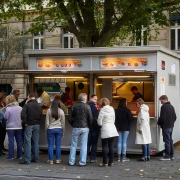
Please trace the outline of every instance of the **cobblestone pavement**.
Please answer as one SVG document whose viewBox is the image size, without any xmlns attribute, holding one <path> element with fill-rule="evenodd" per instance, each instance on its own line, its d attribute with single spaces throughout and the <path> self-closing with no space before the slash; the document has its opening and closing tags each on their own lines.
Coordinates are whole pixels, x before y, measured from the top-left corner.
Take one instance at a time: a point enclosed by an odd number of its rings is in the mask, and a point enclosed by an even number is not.
<svg viewBox="0 0 180 180">
<path fill-rule="evenodd" d="M 176 179 L 180 180 L 180 147 L 176 148 L 175 159 L 174 161 L 167 161 L 165 162 L 159 161 L 159 157 L 153 155 L 150 162 L 139 162 L 136 160 L 142 156 L 135 155 L 129 155 L 130 161 L 125 163 L 114 161 L 114 167 L 100 167 L 98 166 L 102 159 L 100 155 L 98 157 L 98 163 L 87 163 L 87 166 L 83 167 L 79 167 L 78 165 L 72 166 L 68 166 L 68 153 L 62 153 L 62 163 L 58 164 L 50 165 L 46 164 L 47 157 L 47 153 L 40 153 L 40 158 L 39 163 L 32 163 L 29 165 L 20 165 L 18 160 L 4 160 L 4 156 L 0 158 L 0 180 L 28 180 L 32 179 L 39 180 L 52 180 L 59 179 L 64 180 L 81 179 L 88 180 L 86 179 L 100 180 L 104 179 L 109 180 L 137 180 L 141 179 L 146 180 L 159 180 L 172 179 Z M 78 163 L 78 154 L 77 156 L 77 165 Z"/>
</svg>

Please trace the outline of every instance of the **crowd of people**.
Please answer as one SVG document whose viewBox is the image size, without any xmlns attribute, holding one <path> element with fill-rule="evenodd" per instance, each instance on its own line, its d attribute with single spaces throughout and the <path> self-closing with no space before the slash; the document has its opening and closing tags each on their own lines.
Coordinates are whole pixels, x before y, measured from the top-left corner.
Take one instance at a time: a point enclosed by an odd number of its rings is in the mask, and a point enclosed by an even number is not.
<svg viewBox="0 0 180 180">
<path fill-rule="evenodd" d="M 24 157 L 20 164 L 29 164 L 32 162 L 38 162 L 39 156 L 39 146 L 40 122 L 43 108 L 47 108 L 45 126 L 48 145 L 48 158 L 47 163 L 52 165 L 54 163 L 58 164 L 61 163 L 61 141 L 65 135 L 65 115 L 68 112 L 66 106 L 71 105 L 71 111 L 69 112 L 68 121 L 72 127 L 72 139 L 68 164 L 71 166 L 75 165 L 76 161 L 76 151 L 79 138 L 80 140 L 80 147 L 79 166 L 85 166 L 87 162 L 95 163 L 97 162 L 96 155 L 99 136 L 101 137 L 102 147 L 102 162 L 98 165 L 102 167 L 113 166 L 114 158 L 114 147 L 117 143 L 117 161 L 125 162 L 130 160 L 126 157 L 127 147 L 127 141 L 130 130 L 131 123 L 134 119 L 133 116 L 127 106 L 127 102 L 126 98 L 119 99 L 119 104 L 116 110 L 110 105 L 110 101 L 106 98 L 102 98 L 97 105 L 98 98 L 96 95 L 92 95 L 89 101 L 87 100 L 88 96 L 84 93 L 79 94 L 77 103 L 72 105 L 72 99 L 68 96 L 70 89 L 67 87 L 62 99 L 60 94 L 56 94 L 51 104 L 50 101 L 50 97 L 46 92 L 41 89 L 37 89 L 36 92 L 32 92 L 23 102 L 18 103 L 18 96 L 20 95 L 20 91 L 16 89 L 12 91 L 12 93 L 6 97 L 4 93 L 0 93 L 0 156 L 5 155 L 7 150 L 9 154 L 4 158 L 7 160 L 22 159 L 22 146 L 24 146 Z M 150 161 L 150 152 L 151 136 L 149 112 L 149 108 L 144 102 L 142 97 L 138 92 L 137 88 L 131 88 L 131 90 L 135 96 L 133 100 L 136 104 L 138 111 L 136 130 L 136 136 L 134 140 L 135 144 L 139 144 L 142 145 L 142 157 L 137 161 Z M 163 134 L 163 140 L 165 144 L 165 155 L 160 160 L 174 160 L 174 153 L 172 136 L 174 124 L 176 120 L 176 114 L 174 108 L 170 103 L 166 95 L 162 95 L 159 99 L 162 103 L 160 116 L 157 123 L 161 126 Z M 4 140 L 7 132 L 8 138 L 8 150 L 4 148 Z M 17 148 L 17 156 L 14 155 L 14 139 L 16 140 Z M 55 143 L 56 150 L 55 159 L 54 157 L 54 141 Z M 66 99 L 66 103 L 61 100 Z"/>
</svg>

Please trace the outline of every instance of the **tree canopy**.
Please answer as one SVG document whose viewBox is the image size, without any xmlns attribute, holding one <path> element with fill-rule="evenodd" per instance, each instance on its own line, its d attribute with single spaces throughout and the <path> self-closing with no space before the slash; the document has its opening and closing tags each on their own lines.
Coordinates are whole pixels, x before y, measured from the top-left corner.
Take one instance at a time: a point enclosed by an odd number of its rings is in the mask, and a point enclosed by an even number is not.
<svg viewBox="0 0 180 180">
<path fill-rule="evenodd" d="M 149 38 L 153 38 L 150 35 L 150 30 L 153 29 L 157 31 L 161 27 L 169 25 L 169 13 L 179 13 L 180 5 L 180 0 L 111 0 L 1 0 L 0 9 L 0 18 L 3 23 L 14 17 L 20 21 L 26 19 L 27 13 L 31 16 L 32 20 L 31 28 L 29 30 L 31 33 L 42 30 L 52 30 L 61 23 L 62 27 L 76 36 L 79 43 L 80 47 L 97 47 L 109 45 L 112 40 L 117 37 L 121 39 L 126 38 L 130 35 L 137 36 L 141 30 L 142 26 L 146 27 L 149 34 Z"/>
</svg>

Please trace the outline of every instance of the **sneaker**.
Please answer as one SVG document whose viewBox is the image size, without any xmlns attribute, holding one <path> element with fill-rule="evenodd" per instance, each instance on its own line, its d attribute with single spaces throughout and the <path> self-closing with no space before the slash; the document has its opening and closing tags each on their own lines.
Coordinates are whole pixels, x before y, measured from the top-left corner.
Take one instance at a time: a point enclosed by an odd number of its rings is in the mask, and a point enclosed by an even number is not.
<svg viewBox="0 0 180 180">
<path fill-rule="evenodd" d="M 172 159 L 165 157 L 164 157 L 159 160 L 161 161 L 168 161 Z"/>
<path fill-rule="evenodd" d="M 17 157 L 15 158 L 21 160 L 23 158 L 21 157 Z"/>
<path fill-rule="evenodd" d="M 98 161 L 96 160 L 90 160 L 90 163 L 96 163 Z"/>
<path fill-rule="evenodd" d="M 15 158 L 12 158 L 6 157 L 5 160 L 13 160 Z"/>
<path fill-rule="evenodd" d="M 124 157 L 122 158 L 122 162 L 125 162 L 130 161 L 128 158 Z"/>
<path fill-rule="evenodd" d="M 51 165 L 53 165 L 53 160 L 47 160 L 47 163 Z"/>
<path fill-rule="evenodd" d="M 120 162 L 121 160 L 121 158 L 118 158 L 117 161 Z"/>
<path fill-rule="evenodd" d="M 60 164 L 61 162 L 61 160 L 56 160 L 56 164 Z"/>
<path fill-rule="evenodd" d="M 169 158 L 172 160 L 174 160 L 174 157 Z"/>
</svg>

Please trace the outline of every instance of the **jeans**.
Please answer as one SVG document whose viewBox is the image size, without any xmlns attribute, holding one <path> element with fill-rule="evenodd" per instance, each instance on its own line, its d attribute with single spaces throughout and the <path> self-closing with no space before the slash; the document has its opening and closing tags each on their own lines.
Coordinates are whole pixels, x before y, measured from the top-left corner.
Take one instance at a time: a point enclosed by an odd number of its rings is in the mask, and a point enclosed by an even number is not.
<svg viewBox="0 0 180 180">
<path fill-rule="evenodd" d="M 114 155 L 114 143 L 115 137 L 110 137 L 112 138 L 108 138 L 102 139 L 102 146 L 103 160 L 103 164 L 107 164 L 108 162 L 108 147 L 109 149 L 109 163 L 113 163 Z"/>
<path fill-rule="evenodd" d="M 39 145 L 39 139 L 40 125 L 29 125 L 25 127 L 24 132 L 24 161 L 28 163 L 30 163 L 31 159 L 31 151 L 32 153 L 32 159 L 34 160 L 38 160 L 39 154 L 39 148 L 38 143 Z"/>
<path fill-rule="evenodd" d="M 174 156 L 174 149 L 172 137 L 173 128 L 170 128 L 166 129 L 162 129 L 163 136 L 163 140 L 165 144 L 165 156 L 166 158 L 170 158 Z"/>
<path fill-rule="evenodd" d="M 8 138 L 8 147 L 9 145 L 8 150 L 9 148 L 8 154 L 8 158 L 14 158 L 14 137 L 15 137 L 17 145 L 17 158 L 21 158 L 22 156 L 22 129 L 17 129 L 15 130 L 7 130 Z"/>
<path fill-rule="evenodd" d="M 69 159 L 69 163 L 70 165 L 74 165 L 75 164 L 76 150 L 78 143 L 78 139 L 80 136 L 80 158 L 79 165 L 86 165 L 87 149 L 87 144 L 88 138 L 89 128 L 73 128 L 72 133 L 72 141 L 71 146 Z"/>
<path fill-rule="evenodd" d="M 88 139 L 87 154 L 88 157 L 89 155 L 91 160 L 96 160 L 97 145 L 100 131 L 100 128 L 91 128 L 89 132 Z"/>
<path fill-rule="evenodd" d="M 143 144 L 142 147 L 143 154 L 143 158 L 149 158 L 150 156 L 150 148 L 149 144 Z"/>
<path fill-rule="evenodd" d="M 122 154 L 125 155 L 126 154 L 127 146 L 127 140 L 129 133 L 129 131 L 119 131 L 118 134 L 119 132 L 117 147 L 117 153 L 118 155 Z"/>
<path fill-rule="evenodd" d="M 49 160 L 54 160 L 53 155 L 54 157 L 54 151 L 53 149 L 54 145 L 54 141 L 55 139 L 56 151 L 56 160 L 60 160 L 61 154 L 61 140 L 63 132 L 62 133 L 62 128 L 56 128 L 52 129 L 48 129 L 47 132 L 48 148 L 48 152 Z"/>
</svg>

